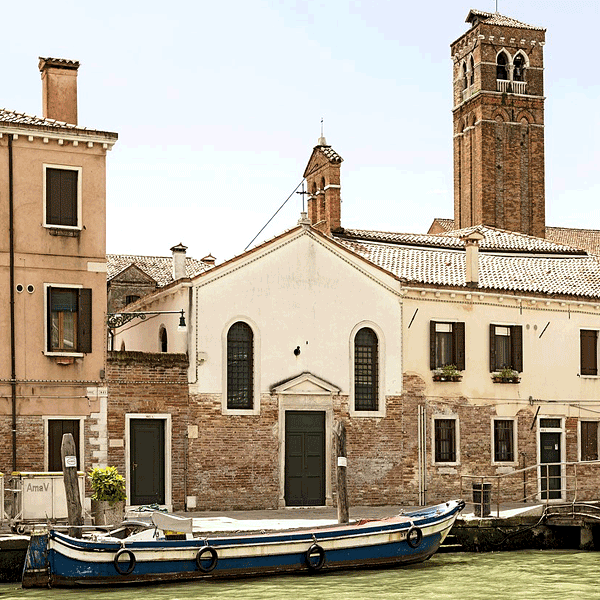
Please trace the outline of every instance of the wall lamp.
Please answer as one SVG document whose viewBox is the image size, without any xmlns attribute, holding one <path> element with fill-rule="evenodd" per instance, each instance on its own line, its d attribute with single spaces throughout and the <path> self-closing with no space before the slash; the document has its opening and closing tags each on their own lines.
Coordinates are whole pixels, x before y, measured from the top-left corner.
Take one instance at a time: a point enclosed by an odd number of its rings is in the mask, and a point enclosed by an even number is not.
<svg viewBox="0 0 600 600">
<path fill-rule="evenodd" d="M 183 310 L 177 311 L 142 311 L 118 313 L 107 313 L 107 327 L 112 331 L 122 326 L 136 318 L 144 320 L 149 316 L 167 314 L 180 314 L 178 327 L 178 331 L 186 331 L 186 324 Z"/>
</svg>

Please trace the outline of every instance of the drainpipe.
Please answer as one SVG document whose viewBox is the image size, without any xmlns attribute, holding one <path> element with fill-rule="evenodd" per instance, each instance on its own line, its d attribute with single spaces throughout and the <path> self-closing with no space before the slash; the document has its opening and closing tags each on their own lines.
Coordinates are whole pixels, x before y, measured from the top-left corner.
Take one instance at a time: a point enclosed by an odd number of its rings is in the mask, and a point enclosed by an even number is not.
<svg viewBox="0 0 600 600">
<path fill-rule="evenodd" d="M 16 381 L 16 354 L 15 331 L 15 266 L 14 233 L 14 207 L 13 184 L 13 150 L 12 146 L 13 138 L 13 134 L 8 134 L 8 159 L 9 181 L 9 258 L 10 316 L 10 334 L 11 356 L 11 394 L 12 416 L 12 470 L 17 471 L 16 403 L 17 396 Z"/>
</svg>

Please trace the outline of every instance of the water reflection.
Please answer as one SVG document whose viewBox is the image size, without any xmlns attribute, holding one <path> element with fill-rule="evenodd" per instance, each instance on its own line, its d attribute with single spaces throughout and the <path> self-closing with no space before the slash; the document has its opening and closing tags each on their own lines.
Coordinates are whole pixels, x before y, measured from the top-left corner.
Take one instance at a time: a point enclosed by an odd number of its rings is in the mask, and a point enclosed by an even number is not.
<svg viewBox="0 0 600 600">
<path fill-rule="evenodd" d="M 459 600 L 545 600 L 552 598 L 595 600 L 599 597 L 597 585 L 598 554 L 594 552 L 560 551 L 525 551 L 481 554 L 462 553 L 437 555 L 425 563 L 404 568 L 298 576 L 288 576 L 230 581 L 211 581 L 147 587 L 104 588 L 55 590 L 23 590 L 15 584 L 0 584 L 0 598 L 20 600 L 125 600 L 272 600 L 292 599 L 297 600 Z"/>
</svg>

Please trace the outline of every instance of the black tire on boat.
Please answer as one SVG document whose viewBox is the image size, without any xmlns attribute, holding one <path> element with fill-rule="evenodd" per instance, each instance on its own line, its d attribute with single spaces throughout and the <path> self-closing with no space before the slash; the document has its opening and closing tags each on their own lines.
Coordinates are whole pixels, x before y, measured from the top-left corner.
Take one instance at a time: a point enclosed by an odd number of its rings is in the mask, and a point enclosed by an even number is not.
<svg viewBox="0 0 600 600">
<path fill-rule="evenodd" d="M 408 545 L 414 549 L 418 548 L 422 540 L 423 536 L 422 530 L 419 527 L 413 526 L 408 530 L 406 540 Z"/>
<path fill-rule="evenodd" d="M 116 554 L 113 560 L 114 565 L 117 572 L 121 575 L 128 575 L 132 573 L 135 567 L 136 563 L 136 558 L 133 552 L 130 550 L 122 548 Z M 129 559 L 129 563 L 122 563 L 118 560 L 124 555 L 128 555 Z M 127 567 L 123 569 L 124 565 Z"/>
<path fill-rule="evenodd" d="M 205 573 L 211 572 L 216 566 L 218 562 L 218 556 L 217 552 L 215 548 L 211 546 L 204 546 L 198 550 L 196 557 L 196 563 L 199 570 Z M 210 563 L 206 567 L 202 562 L 203 558 L 204 560 L 203 554 L 207 552 L 210 554 L 211 559 Z"/>
<path fill-rule="evenodd" d="M 319 544 L 313 543 L 308 549 L 305 554 L 305 563 L 309 570 L 314 571 L 319 571 L 323 567 L 325 560 L 325 551 Z M 314 562 L 310 559 L 315 555 L 318 557 L 317 562 Z"/>
</svg>

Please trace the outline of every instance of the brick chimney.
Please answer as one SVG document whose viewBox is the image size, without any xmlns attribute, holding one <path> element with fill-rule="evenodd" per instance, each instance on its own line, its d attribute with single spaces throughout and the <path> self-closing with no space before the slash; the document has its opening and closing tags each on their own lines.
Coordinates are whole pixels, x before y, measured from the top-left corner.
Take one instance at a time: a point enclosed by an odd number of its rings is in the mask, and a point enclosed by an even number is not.
<svg viewBox="0 0 600 600">
<path fill-rule="evenodd" d="M 77 74 L 80 62 L 67 59 L 46 58 L 40 57 L 38 66 L 41 73 L 42 83 L 42 101 L 43 117 L 77 125 Z"/>
<path fill-rule="evenodd" d="M 465 242 L 466 258 L 466 264 L 465 281 L 467 286 L 472 287 L 478 287 L 479 281 L 479 272 L 478 263 L 479 259 L 478 254 L 480 241 L 484 239 L 484 235 L 476 230 L 461 238 Z"/>
<path fill-rule="evenodd" d="M 173 258 L 173 276 L 174 280 L 178 280 L 187 276 L 186 269 L 186 253 L 187 247 L 180 243 L 177 245 L 170 248 Z"/>
</svg>

